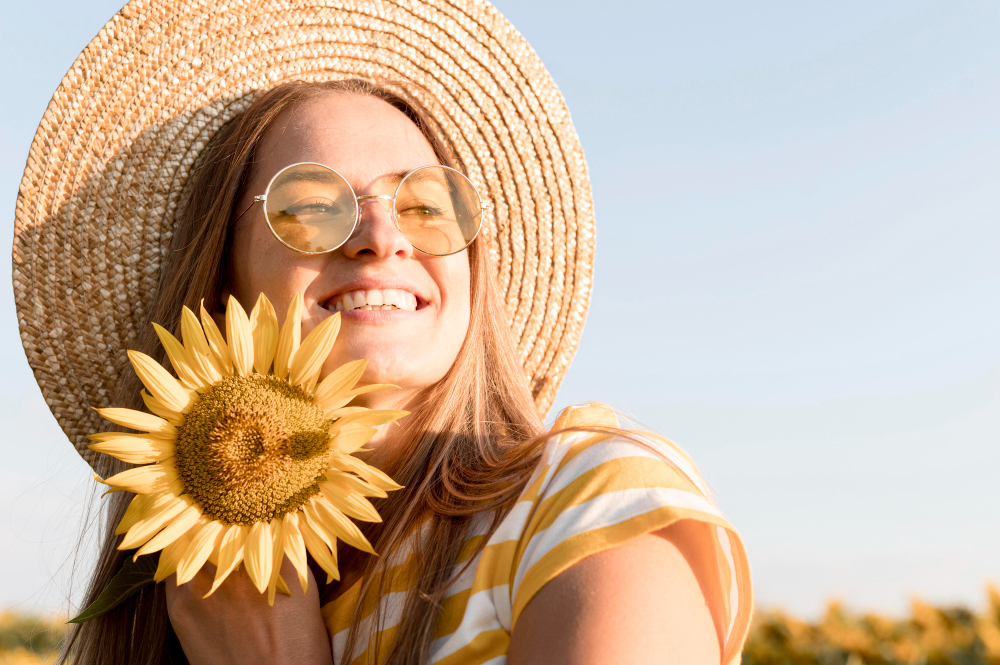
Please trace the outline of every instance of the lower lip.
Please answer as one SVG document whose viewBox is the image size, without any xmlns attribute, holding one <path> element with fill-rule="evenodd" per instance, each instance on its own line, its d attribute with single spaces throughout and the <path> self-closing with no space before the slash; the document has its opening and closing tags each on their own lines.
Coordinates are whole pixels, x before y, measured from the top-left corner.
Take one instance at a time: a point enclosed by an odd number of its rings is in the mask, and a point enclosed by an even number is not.
<svg viewBox="0 0 1000 665">
<path fill-rule="evenodd" d="M 340 312 L 343 320 L 362 323 L 393 323 L 406 321 L 415 315 L 418 311 L 400 309 L 382 310 L 369 310 L 353 309 Z"/>
</svg>

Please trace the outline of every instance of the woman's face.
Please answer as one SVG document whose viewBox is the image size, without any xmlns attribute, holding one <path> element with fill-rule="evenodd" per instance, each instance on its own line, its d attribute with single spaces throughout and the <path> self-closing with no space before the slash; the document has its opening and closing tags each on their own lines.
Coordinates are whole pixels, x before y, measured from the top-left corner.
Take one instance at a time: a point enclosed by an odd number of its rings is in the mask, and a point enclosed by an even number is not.
<svg viewBox="0 0 1000 665">
<path fill-rule="evenodd" d="M 368 359 L 365 383 L 392 383 L 403 389 L 385 397 L 395 403 L 442 378 L 454 361 L 467 332 L 470 314 L 470 270 L 467 250 L 446 257 L 435 257 L 416 251 L 394 225 L 387 200 L 368 199 L 361 203 L 361 215 L 352 237 L 335 252 L 310 256 L 287 248 L 271 234 L 261 204 L 256 204 L 235 224 L 228 288 L 247 309 L 253 305 L 261 291 L 273 302 L 281 323 L 295 292 L 303 293 L 303 337 L 340 306 L 358 306 L 358 291 L 365 295 L 365 302 L 399 302 L 404 308 L 382 309 L 344 309 L 339 338 L 324 368 L 324 374 L 346 362 L 361 358 Z M 439 163 L 427 139 L 403 113 L 383 101 L 366 96 L 334 93 L 310 99 L 283 113 L 269 129 L 258 148 L 248 188 L 236 209 L 242 211 L 256 195 L 263 194 L 271 178 L 284 167 L 297 162 L 317 162 L 337 170 L 350 184 L 357 195 L 392 195 L 401 177 L 416 167 Z"/>
</svg>

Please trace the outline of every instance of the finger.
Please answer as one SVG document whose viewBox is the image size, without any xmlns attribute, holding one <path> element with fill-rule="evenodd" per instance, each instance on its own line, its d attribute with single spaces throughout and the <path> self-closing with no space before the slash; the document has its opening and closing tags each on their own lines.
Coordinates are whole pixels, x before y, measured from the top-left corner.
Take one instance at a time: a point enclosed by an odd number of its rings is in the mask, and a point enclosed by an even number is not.
<svg viewBox="0 0 1000 665">
<path fill-rule="evenodd" d="M 200 597 L 204 596 L 213 584 L 216 572 L 216 566 L 209 562 L 205 562 L 201 569 L 195 575 L 192 579 L 183 586 L 188 587 L 189 592 Z M 171 581 L 176 583 L 176 576 L 171 576 Z"/>
<path fill-rule="evenodd" d="M 301 584 L 298 580 L 298 574 L 294 566 L 288 557 L 284 557 L 280 570 L 281 577 L 285 580 L 293 594 L 294 595 L 301 595 L 304 593 L 307 595 L 316 588 L 316 583 L 310 570 L 308 573 L 307 582 L 307 589 L 303 591 Z"/>
<path fill-rule="evenodd" d="M 182 586 L 179 587 L 176 583 L 176 575 L 174 573 L 162 581 L 165 587 L 168 616 L 175 627 L 181 625 L 185 617 L 189 614 L 191 594 Z"/>
</svg>

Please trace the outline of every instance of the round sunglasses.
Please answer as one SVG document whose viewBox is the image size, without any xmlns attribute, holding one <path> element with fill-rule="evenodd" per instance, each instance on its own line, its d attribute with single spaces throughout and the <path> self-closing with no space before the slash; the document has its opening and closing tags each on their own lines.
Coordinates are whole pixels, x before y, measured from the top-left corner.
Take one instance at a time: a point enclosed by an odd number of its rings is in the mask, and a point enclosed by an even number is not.
<svg viewBox="0 0 1000 665">
<path fill-rule="evenodd" d="M 357 195 L 344 177 L 332 168 L 319 163 L 301 162 L 284 167 L 270 181 L 264 194 L 255 196 L 252 203 L 236 217 L 237 221 L 256 203 L 263 202 L 266 221 L 274 236 L 287 247 L 300 253 L 317 254 L 331 252 L 343 245 L 353 234 L 360 218 L 361 201 L 371 199 L 391 201 L 391 214 L 396 227 L 414 248 L 432 256 L 444 256 L 460 252 L 471 244 L 481 229 L 483 212 L 490 209 L 470 180 L 455 168 L 439 165 L 421 166 L 405 174 L 400 180 L 393 195 Z"/>
</svg>

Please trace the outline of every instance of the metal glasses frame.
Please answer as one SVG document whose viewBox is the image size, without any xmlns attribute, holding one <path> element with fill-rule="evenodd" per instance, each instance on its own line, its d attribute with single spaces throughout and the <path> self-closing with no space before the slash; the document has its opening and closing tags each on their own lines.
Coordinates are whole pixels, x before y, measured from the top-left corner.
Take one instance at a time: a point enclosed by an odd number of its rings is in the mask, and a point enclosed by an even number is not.
<svg viewBox="0 0 1000 665">
<path fill-rule="evenodd" d="M 265 203 L 273 182 L 285 171 L 291 168 L 303 165 L 317 166 L 328 169 L 342 179 L 355 199 L 355 219 L 351 229 L 344 241 L 334 247 L 325 250 L 314 252 L 305 251 L 288 244 L 275 231 L 267 214 L 266 206 L 264 212 L 265 220 L 274 237 L 283 245 L 296 252 L 311 255 L 325 254 L 340 248 L 353 236 L 361 216 L 361 202 L 370 199 L 391 201 L 390 212 L 393 222 L 402 235 L 406 236 L 399 227 L 395 205 L 396 196 L 406 180 L 416 172 L 429 168 L 440 168 L 455 172 L 469 182 L 478 199 L 481 213 L 492 210 L 492 206 L 483 200 L 478 190 L 469 178 L 459 170 L 448 166 L 432 164 L 418 167 L 411 170 L 400 180 L 392 196 L 386 195 L 357 195 L 346 178 L 334 169 L 324 164 L 313 162 L 298 162 L 286 166 L 279 170 L 270 180 L 264 194 L 254 196 L 252 202 L 233 220 L 234 224 L 241 218 L 257 203 Z M 415 249 L 431 256 L 446 256 L 460 252 L 467 248 L 478 236 L 482 226 L 482 214 L 480 214 L 476 232 L 463 248 L 446 254 L 436 254 L 412 245 Z"/>
</svg>

